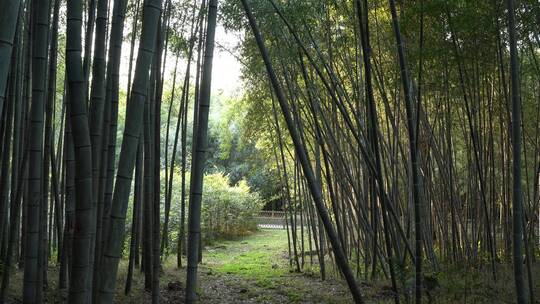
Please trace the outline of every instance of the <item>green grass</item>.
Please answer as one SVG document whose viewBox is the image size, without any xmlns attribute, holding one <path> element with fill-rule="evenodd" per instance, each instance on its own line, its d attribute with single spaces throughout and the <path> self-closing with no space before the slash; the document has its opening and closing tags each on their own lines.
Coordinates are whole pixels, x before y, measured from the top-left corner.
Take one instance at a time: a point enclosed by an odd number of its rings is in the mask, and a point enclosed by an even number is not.
<svg viewBox="0 0 540 304">
<path fill-rule="evenodd" d="M 205 264 L 221 274 L 229 274 L 242 276 L 242 277 L 255 280 L 261 287 L 272 287 L 272 282 L 274 278 L 278 278 L 289 272 L 287 265 L 283 263 L 282 253 L 286 253 L 287 245 L 287 241 L 285 231 L 281 230 L 263 230 L 255 234 L 244 238 L 240 240 L 232 240 L 219 242 L 205 252 Z"/>
<path fill-rule="evenodd" d="M 343 282 L 330 279 L 324 282 L 320 281 L 318 274 L 318 266 L 309 266 L 309 258 L 306 258 L 305 273 L 297 273 L 289 266 L 287 236 L 285 230 L 261 230 L 251 235 L 240 239 L 219 241 L 206 248 L 202 264 L 223 277 L 238 277 L 242 279 L 243 288 L 247 290 L 245 295 L 250 298 L 256 298 L 259 303 L 307 303 L 347 303 L 351 302 L 346 286 Z M 280 296 L 283 300 L 277 301 L 276 296 Z M 316 258 L 313 263 L 317 263 Z"/>
</svg>

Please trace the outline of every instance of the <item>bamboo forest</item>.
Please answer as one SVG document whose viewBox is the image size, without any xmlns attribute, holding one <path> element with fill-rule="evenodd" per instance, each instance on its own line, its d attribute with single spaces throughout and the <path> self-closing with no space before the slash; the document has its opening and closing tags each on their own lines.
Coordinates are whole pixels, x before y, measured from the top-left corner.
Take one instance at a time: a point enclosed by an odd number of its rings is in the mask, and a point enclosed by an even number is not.
<svg viewBox="0 0 540 304">
<path fill-rule="evenodd" d="M 146 303 L 540 303 L 540 39 L 540 0 L 0 0 L 0 303 L 72 303 L 77 304 Z"/>
</svg>

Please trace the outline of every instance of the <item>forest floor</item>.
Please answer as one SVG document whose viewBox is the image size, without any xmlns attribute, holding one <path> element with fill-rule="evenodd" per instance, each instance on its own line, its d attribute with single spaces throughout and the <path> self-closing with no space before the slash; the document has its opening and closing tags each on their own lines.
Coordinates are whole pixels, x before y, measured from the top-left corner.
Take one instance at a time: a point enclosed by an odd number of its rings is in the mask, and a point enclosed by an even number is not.
<svg viewBox="0 0 540 304">
<path fill-rule="evenodd" d="M 203 261 L 199 268 L 200 284 L 198 291 L 202 303 L 352 303 L 346 283 L 336 275 L 337 270 L 329 266 L 327 280 L 321 281 L 319 276 L 316 256 L 304 256 L 304 271 L 300 273 L 293 271 L 289 264 L 286 231 L 265 229 L 243 238 L 217 242 L 204 248 Z M 425 303 L 515 303 L 514 288 L 511 265 L 499 265 L 498 280 L 493 282 L 489 269 L 469 269 L 445 267 L 437 277 L 437 286 Z M 161 290 L 161 303 L 184 303 L 185 269 L 176 269 L 176 256 L 171 256 L 163 262 L 163 271 L 160 278 Z M 137 268 L 133 279 L 132 292 L 128 295 L 124 295 L 127 261 L 122 259 L 119 269 L 115 303 L 151 303 L 150 293 L 144 291 L 144 276 Z M 360 280 L 361 290 L 367 303 L 393 303 L 391 287 L 387 280 L 373 282 Z M 64 303 L 66 299 L 66 291 L 56 291 L 57 268 L 52 266 L 49 270 L 49 284 L 45 299 L 45 303 Z M 22 285 L 22 271 L 17 271 L 12 277 L 9 303 L 21 303 Z M 535 295 L 540 293 L 540 268 L 537 263 L 533 269 L 534 287 Z M 408 303 L 402 297 L 403 303 Z"/>
<path fill-rule="evenodd" d="M 309 256 L 305 257 L 306 269 L 305 273 L 298 273 L 291 270 L 288 259 L 287 238 L 286 231 L 277 229 L 271 230 L 264 229 L 244 238 L 217 242 L 210 246 L 206 246 L 203 252 L 203 260 L 199 269 L 200 279 L 199 294 L 201 303 L 337 303 L 352 303 L 346 284 L 340 280 L 327 280 L 323 282 L 318 277 L 317 269 L 309 267 L 311 261 Z M 164 303 L 184 303 L 185 269 L 178 270 L 174 267 L 175 259 L 170 259 L 171 265 L 165 265 L 162 279 L 162 299 Z M 127 303 L 140 303 L 141 296 L 150 301 L 149 294 L 137 295 L 138 291 L 143 290 L 143 278 L 141 275 L 133 287 L 134 293 L 127 297 L 118 297 L 118 302 Z M 317 258 L 313 255 L 313 263 L 317 264 Z"/>
</svg>

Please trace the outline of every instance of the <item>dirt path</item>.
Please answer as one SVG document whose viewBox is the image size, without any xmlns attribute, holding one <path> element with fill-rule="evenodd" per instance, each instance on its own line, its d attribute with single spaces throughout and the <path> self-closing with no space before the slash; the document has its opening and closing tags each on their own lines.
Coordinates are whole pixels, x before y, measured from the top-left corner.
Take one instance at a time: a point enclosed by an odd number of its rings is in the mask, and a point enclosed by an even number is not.
<svg viewBox="0 0 540 304">
<path fill-rule="evenodd" d="M 255 234 L 240 240 L 225 241 L 206 248 L 203 254 L 203 262 L 200 268 L 201 283 L 200 290 L 201 303 L 353 303 L 343 282 L 333 280 L 321 281 L 315 273 L 319 270 L 311 266 L 311 257 L 305 257 L 305 273 L 297 273 L 290 270 L 287 251 L 287 238 L 285 230 L 261 230 Z M 183 299 L 183 285 L 177 282 L 164 287 L 163 297 L 168 302 L 181 303 Z M 317 264 L 316 257 L 313 257 L 313 265 Z"/>
</svg>

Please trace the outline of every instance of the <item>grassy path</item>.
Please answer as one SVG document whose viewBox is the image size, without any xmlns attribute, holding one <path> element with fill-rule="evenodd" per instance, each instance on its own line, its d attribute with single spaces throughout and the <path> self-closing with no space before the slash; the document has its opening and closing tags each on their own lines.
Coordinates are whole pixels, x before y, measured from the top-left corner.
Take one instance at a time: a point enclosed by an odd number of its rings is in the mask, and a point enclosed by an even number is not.
<svg viewBox="0 0 540 304">
<path fill-rule="evenodd" d="M 205 251 L 202 267 L 201 284 L 201 302 L 208 303 L 348 303 L 352 301 L 344 283 L 330 280 L 323 282 L 315 276 L 310 275 L 309 271 L 305 273 L 298 273 L 292 272 L 289 266 L 287 251 L 287 239 L 285 230 L 262 230 L 241 240 L 225 241 L 208 248 Z M 306 267 L 310 261 L 306 256 Z"/>
<path fill-rule="evenodd" d="M 353 303 L 345 283 L 341 281 L 329 279 L 324 282 L 320 280 L 316 269 L 309 271 L 310 259 L 306 256 L 304 273 L 295 273 L 289 266 L 287 250 L 287 236 L 285 230 L 261 230 L 251 235 L 238 239 L 219 242 L 205 247 L 203 253 L 203 262 L 199 265 L 200 284 L 199 288 L 200 302 L 205 304 L 230 303 L 331 303 Z M 161 303 L 184 303 L 185 269 L 180 269 L 175 268 L 176 258 L 172 257 L 163 262 L 163 271 L 160 279 L 161 285 Z M 150 294 L 144 291 L 144 276 L 137 270 L 134 278 L 132 291 L 129 296 L 123 295 L 126 261 L 122 261 L 120 266 L 119 281 L 117 285 L 117 292 L 116 303 L 150 303 Z M 312 263 L 317 264 L 315 256 Z"/>
</svg>

